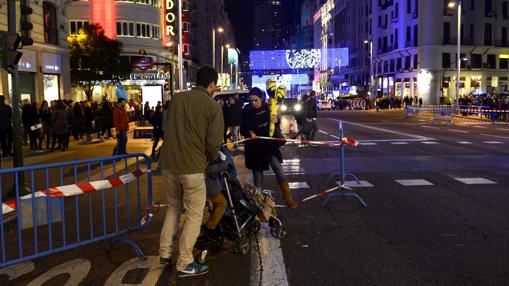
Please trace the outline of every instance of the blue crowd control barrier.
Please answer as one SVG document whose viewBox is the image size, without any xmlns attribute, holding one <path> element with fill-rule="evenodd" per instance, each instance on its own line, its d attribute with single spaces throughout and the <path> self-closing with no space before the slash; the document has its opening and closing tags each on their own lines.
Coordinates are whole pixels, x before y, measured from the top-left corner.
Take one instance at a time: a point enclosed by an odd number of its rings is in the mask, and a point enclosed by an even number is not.
<svg viewBox="0 0 509 286">
<path fill-rule="evenodd" d="M 140 153 L 92 159 L 6 169 L 0 169 L 0 200 L 2 207 L 0 214 L 0 268 L 37 258 L 72 249 L 108 239 L 113 239 L 110 248 L 117 242 L 122 242 L 131 246 L 140 258 L 145 258 L 137 244 L 127 237 L 130 233 L 146 229 L 151 224 L 153 212 L 152 201 L 152 184 L 151 161 L 149 157 Z M 2 199 L 11 189 L 13 193 L 11 198 Z M 23 189 L 29 190 L 29 195 L 19 196 Z"/>
</svg>

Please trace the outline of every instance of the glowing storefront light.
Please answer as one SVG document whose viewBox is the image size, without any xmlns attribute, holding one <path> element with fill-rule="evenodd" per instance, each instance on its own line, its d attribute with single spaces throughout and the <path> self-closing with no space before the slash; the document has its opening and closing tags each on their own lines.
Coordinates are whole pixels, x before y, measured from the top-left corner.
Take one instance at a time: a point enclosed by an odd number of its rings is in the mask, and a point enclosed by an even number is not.
<svg viewBox="0 0 509 286">
<path fill-rule="evenodd" d="M 419 95 L 423 95 L 429 92 L 431 88 L 432 76 L 430 72 L 426 70 L 423 69 L 418 73 L 417 78 L 417 87 Z"/>
<path fill-rule="evenodd" d="M 278 75 L 265 75 L 261 77 L 256 75 L 252 76 L 252 87 L 257 87 L 263 90 L 267 89 L 265 86 L 267 79 L 272 78 L 276 80 L 277 85 L 285 85 L 288 90 L 290 89 L 292 85 L 309 85 L 309 76 L 306 74 L 284 74 L 280 76 Z"/>
</svg>

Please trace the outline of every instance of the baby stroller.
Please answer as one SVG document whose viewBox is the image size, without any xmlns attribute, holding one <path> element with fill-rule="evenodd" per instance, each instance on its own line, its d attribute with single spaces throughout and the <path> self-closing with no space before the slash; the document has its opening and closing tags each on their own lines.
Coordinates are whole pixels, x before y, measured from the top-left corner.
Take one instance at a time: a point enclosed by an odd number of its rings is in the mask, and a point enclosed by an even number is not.
<svg viewBox="0 0 509 286">
<path fill-rule="evenodd" d="M 234 242 L 234 252 L 244 255 L 248 253 L 250 246 L 249 241 L 245 238 L 246 234 L 253 234 L 258 232 L 261 228 L 260 220 L 268 222 L 273 236 L 280 239 L 286 237 L 286 231 L 282 225 L 281 221 L 273 214 L 267 216 L 264 210 L 263 200 L 253 196 L 254 192 L 248 192 L 236 178 L 237 173 L 230 153 L 224 147 L 220 151 L 227 156 L 228 166 L 227 170 L 220 173 L 220 177 L 222 188 L 222 193 L 226 199 L 227 203 L 227 208 L 217 227 L 221 235 L 221 239 L 225 238 Z M 197 247 L 202 248 L 209 248 L 204 244 L 197 243 Z"/>
</svg>

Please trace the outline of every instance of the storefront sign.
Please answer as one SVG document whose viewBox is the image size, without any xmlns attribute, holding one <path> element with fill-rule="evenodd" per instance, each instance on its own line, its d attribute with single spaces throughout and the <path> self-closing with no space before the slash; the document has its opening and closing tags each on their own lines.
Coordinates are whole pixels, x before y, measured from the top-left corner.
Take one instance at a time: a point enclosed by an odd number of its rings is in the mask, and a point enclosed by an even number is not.
<svg viewBox="0 0 509 286">
<path fill-rule="evenodd" d="M 164 17 L 165 23 L 165 35 L 168 37 L 174 37 L 176 33 L 176 12 L 177 14 L 175 2 L 177 0 L 166 0 L 165 11 L 165 19 Z"/>
<path fill-rule="evenodd" d="M 48 74 L 61 74 L 62 72 L 62 66 L 61 55 L 57 54 L 42 53 L 42 72 Z"/>
<path fill-rule="evenodd" d="M 19 71 L 26 72 L 37 72 L 37 56 L 36 51 L 23 49 L 22 52 L 23 54 L 18 64 L 18 67 Z"/>
</svg>

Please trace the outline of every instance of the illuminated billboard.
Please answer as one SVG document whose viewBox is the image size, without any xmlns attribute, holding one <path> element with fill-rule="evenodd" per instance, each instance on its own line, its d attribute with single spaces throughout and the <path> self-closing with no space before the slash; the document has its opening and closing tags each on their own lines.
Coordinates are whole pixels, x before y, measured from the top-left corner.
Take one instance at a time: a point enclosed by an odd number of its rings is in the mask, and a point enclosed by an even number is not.
<svg viewBox="0 0 509 286">
<path fill-rule="evenodd" d="M 348 48 L 335 48 L 331 49 L 327 49 L 327 53 L 325 56 L 322 50 L 318 49 L 296 50 L 276 50 L 254 51 L 250 51 L 250 70 L 277 70 L 300 69 L 311 69 L 321 67 L 323 63 L 326 59 L 328 68 L 335 67 L 343 67 L 349 65 L 349 57 Z"/>
<path fill-rule="evenodd" d="M 298 85 L 309 85 L 310 83 L 309 76 L 306 74 L 283 74 L 281 75 L 266 75 L 262 76 L 252 75 L 252 87 L 257 87 L 263 90 L 267 89 L 266 88 L 266 81 L 270 78 L 275 79 L 278 86 L 281 85 L 285 85 L 288 91 L 291 89 L 291 86 Z"/>
</svg>

